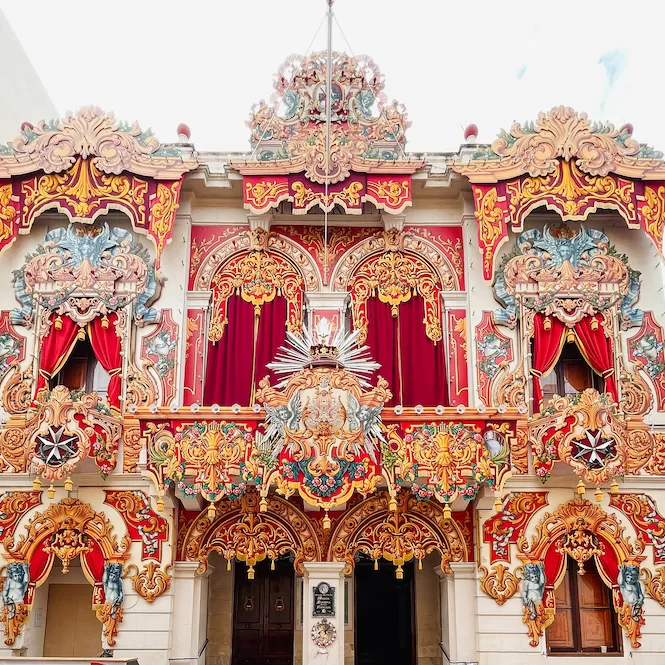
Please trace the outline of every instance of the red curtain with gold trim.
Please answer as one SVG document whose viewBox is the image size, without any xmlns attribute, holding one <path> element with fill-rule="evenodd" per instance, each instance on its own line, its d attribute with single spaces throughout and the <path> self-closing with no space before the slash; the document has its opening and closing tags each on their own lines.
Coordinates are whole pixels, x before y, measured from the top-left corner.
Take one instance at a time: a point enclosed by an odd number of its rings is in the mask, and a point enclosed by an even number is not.
<svg viewBox="0 0 665 665">
<path fill-rule="evenodd" d="M 376 371 L 375 376 L 382 376 L 389 384 L 393 396 L 387 405 L 401 404 L 401 391 L 399 367 L 398 338 L 398 319 L 392 316 L 390 305 L 384 303 L 373 297 L 368 299 L 366 309 L 366 314 L 368 322 L 366 343 L 370 350 L 372 358 L 382 366 Z"/>
<path fill-rule="evenodd" d="M 444 344 L 443 339 L 435 343 L 426 335 L 424 321 L 424 304 L 421 296 L 412 296 L 408 301 L 400 305 L 398 318 L 400 366 L 402 398 L 401 403 L 405 406 L 414 406 L 419 404 L 425 406 L 448 405 L 448 391 Z"/>
<path fill-rule="evenodd" d="M 259 382 L 267 375 L 270 377 L 271 383 L 275 383 L 275 376 L 267 369 L 266 365 L 274 360 L 280 346 L 284 345 L 286 340 L 287 302 L 285 298 L 276 296 L 273 300 L 262 305 L 258 323 L 254 354 L 253 387 L 249 405 L 253 405 L 255 401 L 254 395 L 258 387 Z"/>
<path fill-rule="evenodd" d="M 618 401 L 618 397 L 616 384 L 612 340 L 607 336 L 603 323 L 603 315 L 597 314 L 593 316 L 586 316 L 574 327 L 575 339 L 580 351 L 588 364 L 595 372 L 603 377 L 605 381 L 605 392 L 610 393 L 616 403 Z"/>
<path fill-rule="evenodd" d="M 209 342 L 204 393 L 204 402 L 208 405 L 217 404 L 227 406 L 237 403 L 246 407 L 249 403 L 252 381 L 253 348 L 255 317 L 253 305 L 245 301 L 238 294 L 228 298 L 227 309 L 228 322 L 218 343 Z"/>
<path fill-rule="evenodd" d="M 88 333 L 91 345 L 96 358 L 110 377 L 108 388 L 108 400 L 111 407 L 119 411 L 120 403 L 122 363 L 121 346 L 122 339 L 117 335 L 116 323 L 118 318 L 116 313 L 110 313 L 107 318 L 97 317 L 88 324 Z"/>
<path fill-rule="evenodd" d="M 79 325 L 68 316 L 58 316 L 53 313 L 49 316 L 51 324 L 46 335 L 41 341 L 41 346 L 38 376 L 36 390 L 36 395 L 48 388 L 48 380 L 61 370 L 76 344 Z"/>
<path fill-rule="evenodd" d="M 391 306 L 374 297 L 368 299 L 366 309 L 368 324 L 366 344 L 370 347 L 372 358 L 382 365 L 376 373 L 388 381 L 393 397 L 386 405 L 392 406 L 399 404 L 410 407 L 420 404 L 424 406 L 447 405 L 448 392 L 444 345 L 442 341 L 435 343 L 427 337 L 424 322 L 424 305 L 421 296 L 412 296 L 410 300 L 399 305 L 397 318 L 392 316 Z"/>
<path fill-rule="evenodd" d="M 217 404 L 225 407 L 236 403 L 242 406 L 252 406 L 258 382 L 268 374 L 273 378 L 266 365 L 273 361 L 279 347 L 286 342 L 287 302 L 285 298 L 279 296 L 257 308 L 237 294 L 228 298 L 227 309 L 228 320 L 221 338 L 217 343 L 209 342 L 204 395 L 204 401 L 206 405 Z"/>
<path fill-rule="evenodd" d="M 536 313 L 534 317 L 534 332 L 531 367 L 534 411 L 539 410 L 542 404 L 543 396 L 540 377 L 549 373 L 554 367 L 560 355 L 566 336 L 566 327 L 560 320 L 554 317 L 547 317 L 540 313 Z"/>
</svg>

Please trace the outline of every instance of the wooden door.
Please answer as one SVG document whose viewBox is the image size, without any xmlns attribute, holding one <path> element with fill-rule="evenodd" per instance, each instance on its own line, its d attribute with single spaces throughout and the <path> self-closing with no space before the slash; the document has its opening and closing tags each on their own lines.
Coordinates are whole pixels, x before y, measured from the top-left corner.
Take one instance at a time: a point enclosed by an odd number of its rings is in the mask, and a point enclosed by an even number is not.
<svg viewBox="0 0 665 665">
<path fill-rule="evenodd" d="M 382 560 L 378 570 L 374 570 L 374 563 L 361 561 L 356 564 L 355 573 L 355 643 L 356 665 L 414 665 L 416 661 L 414 609 L 414 579 L 413 564 L 404 565 L 404 578 L 400 580 L 396 579 L 394 565 Z"/>
<path fill-rule="evenodd" d="M 101 651 L 102 626 L 92 609 L 92 587 L 86 584 L 49 584 L 43 654 L 44 657 L 65 658 L 96 658 Z"/>
<path fill-rule="evenodd" d="M 275 570 L 271 572 L 269 562 L 265 561 L 255 566 L 255 577 L 252 581 L 247 578 L 247 567 L 241 563 L 237 563 L 235 567 L 233 640 L 232 647 L 232 665 L 293 665 L 294 625 L 294 609 L 293 605 L 294 579 L 293 565 L 288 561 L 275 561 Z"/>
</svg>

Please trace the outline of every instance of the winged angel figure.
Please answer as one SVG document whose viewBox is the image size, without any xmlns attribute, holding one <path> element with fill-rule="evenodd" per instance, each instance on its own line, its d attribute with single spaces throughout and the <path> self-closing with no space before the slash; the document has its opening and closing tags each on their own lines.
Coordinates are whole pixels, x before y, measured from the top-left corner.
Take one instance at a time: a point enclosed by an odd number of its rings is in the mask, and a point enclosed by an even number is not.
<svg viewBox="0 0 665 665">
<path fill-rule="evenodd" d="M 375 445 L 377 440 L 385 443 L 386 441 L 381 430 L 381 414 L 382 406 L 372 407 L 365 405 L 361 405 L 358 400 L 352 393 L 348 392 L 347 411 L 347 415 L 350 431 L 358 431 L 362 429 L 364 435 L 363 439 L 364 443 L 363 447 L 370 457 L 372 461 L 376 463 L 376 458 Z M 355 454 L 359 452 L 357 444 Z"/>
<path fill-rule="evenodd" d="M 264 404 L 266 411 L 266 432 L 261 445 L 261 449 L 271 451 L 271 459 L 276 460 L 284 446 L 287 427 L 291 431 L 298 429 L 301 420 L 302 412 L 300 393 L 296 392 L 291 398 L 287 404 L 274 407 Z"/>
</svg>

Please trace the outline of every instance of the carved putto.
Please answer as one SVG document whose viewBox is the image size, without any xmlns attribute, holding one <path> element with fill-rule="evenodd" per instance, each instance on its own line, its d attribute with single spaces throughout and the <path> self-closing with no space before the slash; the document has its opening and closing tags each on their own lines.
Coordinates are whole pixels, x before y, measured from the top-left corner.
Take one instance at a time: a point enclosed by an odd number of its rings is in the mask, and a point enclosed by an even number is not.
<svg viewBox="0 0 665 665">
<path fill-rule="evenodd" d="M 639 296 L 640 273 L 631 269 L 625 256 L 618 254 L 604 233 L 581 226 L 578 230 L 562 225 L 554 227 L 546 226 L 542 233 L 537 229 L 530 229 L 519 236 L 512 252 L 506 255 L 495 273 L 494 291 L 496 298 L 506 306 L 495 311 L 495 321 L 514 327 L 517 320 L 520 302 L 526 308 L 552 316 L 571 326 L 587 315 L 604 311 L 616 306 L 620 312 L 624 328 L 640 324 L 644 313 L 632 307 Z"/>
<path fill-rule="evenodd" d="M 150 130 L 142 130 L 137 123 L 130 124 L 116 121 L 112 113 L 106 113 L 97 107 L 84 107 L 76 114 L 68 113 L 64 118 L 48 122 L 42 120 L 36 125 L 24 123 L 19 136 L 10 144 L 0 145 L 0 179 L 40 170 L 47 174 L 63 172 L 73 166 L 78 156 L 85 159 L 91 157 L 94 165 L 100 172 L 118 175 L 126 171 L 149 177 L 162 178 L 177 178 L 196 166 L 196 161 L 184 160 L 180 150 L 172 146 L 162 145 Z"/>
<path fill-rule="evenodd" d="M 405 131 L 409 125 L 404 107 L 396 102 L 388 105 L 383 94 L 384 80 L 377 66 L 368 56 L 352 57 L 343 53 L 333 52 L 331 110 L 330 163 L 325 164 L 326 144 L 326 53 L 318 52 L 306 57 L 291 55 L 280 68 L 275 79 L 275 90 L 270 106 L 264 102 L 253 108 L 250 120 L 252 153 L 250 161 L 234 164 L 243 174 L 258 173 L 277 166 L 283 173 L 305 172 L 306 177 L 314 183 L 337 183 L 346 179 L 352 171 L 365 172 L 375 168 L 379 172 L 412 173 L 421 163 L 409 160 L 405 153 Z"/>
<path fill-rule="evenodd" d="M 34 253 L 27 255 L 25 266 L 14 272 L 14 289 L 22 307 L 12 310 L 11 319 L 14 324 L 31 325 L 36 305 L 60 314 L 68 314 L 80 324 L 85 324 L 99 314 L 105 315 L 132 303 L 135 319 L 139 322 L 155 322 L 158 317 L 157 310 L 145 306 L 155 296 L 157 285 L 154 265 L 147 251 L 136 241 L 131 232 L 105 224 L 90 226 L 75 224 L 49 231 Z"/>
</svg>

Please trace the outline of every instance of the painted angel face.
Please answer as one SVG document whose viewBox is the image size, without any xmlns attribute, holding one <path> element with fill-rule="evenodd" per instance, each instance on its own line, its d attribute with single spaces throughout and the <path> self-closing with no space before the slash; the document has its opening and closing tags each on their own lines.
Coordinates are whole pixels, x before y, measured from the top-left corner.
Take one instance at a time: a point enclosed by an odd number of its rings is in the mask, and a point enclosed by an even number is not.
<svg viewBox="0 0 665 665">
<path fill-rule="evenodd" d="M 525 565 L 524 575 L 527 580 L 531 582 L 540 583 L 540 572 L 538 566 L 534 565 Z"/>
<path fill-rule="evenodd" d="M 23 569 L 20 564 L 15 564 L 8 567 L 8 577 L 13 580 L 19 582 L 23 582 Z"/>
<path fill-rule="evenodd" d="M 120 576 L 121 570 L 120 566 L 116 565 L 112 565 L 110 568 L 109 573 L 109 580 L 114 582 L 119 580 Z"/>
<path fill-rule="evenodd" d="M 633 585 L 637 583 L 638 579 L 638 570 L 636 566 L 626 566 L 624 574 L 624 581 L 626 585 Z"/>
</svg>

